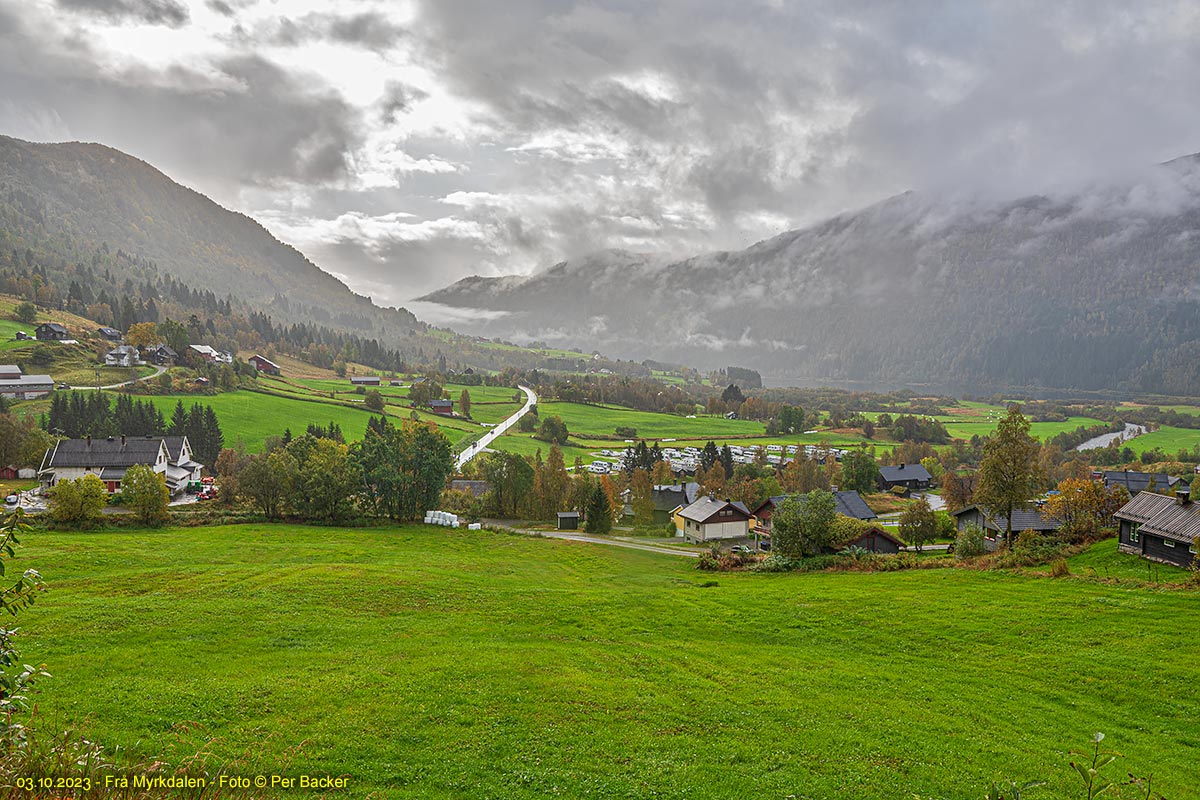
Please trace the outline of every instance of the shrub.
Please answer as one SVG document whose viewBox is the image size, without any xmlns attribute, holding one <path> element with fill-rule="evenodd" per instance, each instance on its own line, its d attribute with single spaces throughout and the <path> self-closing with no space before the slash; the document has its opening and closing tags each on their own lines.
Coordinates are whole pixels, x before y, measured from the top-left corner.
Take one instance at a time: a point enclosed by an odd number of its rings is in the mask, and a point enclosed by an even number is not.
<svg viewBox="0 0 1200 800">
<path fill-rule="evenodd" d="M 1060 557 L 1051 563 L 1051 575 L 1056 578 L 1069 576 L 1071 574 L 1069 566 L 1065 558 Z"/>
<path fill-rule="evenodd" d="M 54 522 L 69 527 L 89 527 L 97 521 L 107 503 L 108 497 L 105 485 L 95 474 L 89 474 L 75 480 L 60 480 L 50 491 L 50 515 Z"/>
<path fill-rule="evenodd" d="M 637 436 L 636 428 L 624 426 L 619 426 L 615 428 L 615 435 L 627 438 L 633 438 Z"/>
<path fill-rule="evenodd" d="M 984 530 L 976 524 L 969 524 L 959 531 L 955 539 L 954 552 L 957 559 L 961 561 L 977 557 L 983 555 L 986 551 L 984 544 Z"/>
</svg>

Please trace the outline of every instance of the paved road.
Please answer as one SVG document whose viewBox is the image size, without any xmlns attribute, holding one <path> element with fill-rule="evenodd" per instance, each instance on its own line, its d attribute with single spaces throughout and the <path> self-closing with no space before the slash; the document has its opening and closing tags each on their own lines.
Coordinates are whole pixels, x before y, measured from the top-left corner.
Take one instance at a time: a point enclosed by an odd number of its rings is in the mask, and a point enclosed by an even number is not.
<svg viewBox="0 0 1200 800">
<path fill-rule="evenodd" d="M 109 385 L 100 386 L 99 388 L 104 390 L 120 388 L 135 383 L 151 379 L 157 377 L 168 369 L 164 366 L 156 366 L 156 370 L 153 374 L 123 382 Z M 98 387 L 88 385 L 81 385 L 79 386 L 71 386 L 70 389 L 75 390 L 93 390 Z"/>
<path fill-rule="evenodd" d="M 699 558 L 700 552 L 662 545 L 645 544 L 610 538 L 590 535 L 574 531 L 539 531 L 517 528 L 496 520 L 482 520 L 487 525 L 521 534 L 596 544 L 620 547 L 659 554 L 691 558 Z"/>
<path fill-rule="evenodd" d="M 526 393 L 527 400 L 524 406 L 518 411 L 490 430 L 479 440 L 465 449 L 458 457 L 456 461 L 456 469 L 461 470 L 464 465 L 489 446 L 493 440 L 506 432 L 537 403 L 537 396 L 530 388 L 523 386 L 518 387 Z"/>
</svg>

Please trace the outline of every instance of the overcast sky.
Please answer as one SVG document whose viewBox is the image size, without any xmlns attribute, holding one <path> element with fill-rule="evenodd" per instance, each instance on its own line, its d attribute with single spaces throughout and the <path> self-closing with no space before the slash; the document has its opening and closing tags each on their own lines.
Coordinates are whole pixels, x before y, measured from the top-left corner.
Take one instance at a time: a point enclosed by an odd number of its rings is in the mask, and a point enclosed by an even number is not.
<svg viewBox="0 0 1200 800">
<path fill-rule="evenodd" d="M 94 140 L 133 154 L 228 207 L 248 213 L 355 288 L 387 304 L 401 303 L 470 274 L 523 272 L 605 247 L 687 254 L 737 247 L 903 191 L 979 185 L 1003 191 L 1074 180 L 1200 151 L 1200 3 L 1142 1 L 879 2 L 752 0 L 567 2 L 560 0 L 315 1 L 311 0 L 0 0 L 0 132 L 37 141 Z"/>
</svg>

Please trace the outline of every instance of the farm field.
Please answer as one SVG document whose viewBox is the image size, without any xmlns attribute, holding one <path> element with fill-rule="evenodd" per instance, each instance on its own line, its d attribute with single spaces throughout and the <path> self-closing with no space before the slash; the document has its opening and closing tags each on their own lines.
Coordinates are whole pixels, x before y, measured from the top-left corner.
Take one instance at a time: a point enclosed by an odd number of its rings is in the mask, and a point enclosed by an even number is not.
<svg viewBox="0 0 1200 800">
<path fill-rule="evenodd" d="M 195 402 L 212 406 L 220 423 L 227 447 L 241 438 L 250 452 L 258 452 L 269 435 L 282 435 L 285 428 L 290 428 L 294 435 L 301 435 L 311 423 L 326 425 L 331 421 L 337 423 L 348 441 L 354 441 L 361 438 L 371 415 L 369 411 L 307 400 L 280 397 L 251 391 L 240 390 L 216 395 L 188 396 L 142 396 L 142 400 L 149 400 L 159 407 L 168 418 L 179 399 L 188 407 Z M 442 428 L 453 443 L 464 437 L 465 431 L 455 428 Z"/>
<path fill-rule="evenodd" d="M 606 797 L 657 795 L 671 797 L 978 797 L 993 779 L 1047 780 L 1037 798 L 1075 798 L 1078 787 L 1064 756 L 1098 729 L 1127 756 L 1113 772 L 1151 773 L 1166 797 L 1186 797 L 1200 781 L 1193 672 L 1200 645 L 1190 633 L 1196 594 L 1088 581 L 949 569 L 880 574 L 703 574 L 675 557 L 550 540 L 412 526 L 357 530 L 266 525 L 29 536 L 16 565 L 38 567 L 53 590 L 21 618 L 23 657 L 52 671 L 37 697 L 43 719 L 83 719 L 88 737 L 146 758 L 166 752 L 183 720 L 204 726 L 217 758 L 251 752 L 263 772 L 348 774 L 350 797 Z"/>
<path fill-rule="evenodd" d="M 1181 449 L 1191 450 L 1195 446 L 1200 445 L 1200 429 L 1187 429 L 1164 425 L 1157 430 L 1139 436 L 1122 445 L 1128 446 L 1136 453 L 1140 454 L 1151 449 L 1160 448 L 1172 458 Z"/>
</svg>

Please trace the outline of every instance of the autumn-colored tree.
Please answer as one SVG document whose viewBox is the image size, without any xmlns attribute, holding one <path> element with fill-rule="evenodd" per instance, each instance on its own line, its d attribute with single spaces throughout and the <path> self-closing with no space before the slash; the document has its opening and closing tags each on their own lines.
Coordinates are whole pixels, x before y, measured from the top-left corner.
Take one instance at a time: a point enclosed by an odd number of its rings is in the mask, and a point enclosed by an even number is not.
<svg viewBox="0 0 1200 800">
<path fill-rule="evenodd" d="M 598 484 L 606 497 L 613 522 L 619 519 L 623 510 L 623 506 L 618 499 L 619 491 L 615 482 L 607 475 L 601 475 Z"/>
<path fill-rule="evenodd" d="M 652 525 L 654 521 L 653 485 L 649 473 L 642 469 L 635 469 L 630 483 L 631 495 L 631 504 L 633 512 L 635 526 L 644 527 Z"/>
<path fill-rule="evenodd" d="M 723 493 L 725 489 L 727 476 L 723 467 L 719 460 L 713 463 L 709 468 L 697 476 L 701 487 L 702 492 L 716 496 Z"/>
<path fill-rule="evenodd" d="M 1039 445 L 1030 434 L 1030 423 L 1021 412 L 1020 406 L 1013 404 L 994 432 L 985 442 L 983 448 L 984 455 L 977 476 L 975 501 L 995 515 L 1003 516 L 1006 522 L 1005 541 L 1008 546 L 1012 545 L 1012 516 L 1014 511 L 1028 507 L 1040 488 Z"/>
<path fill-rule="evenodd" d="M 126 343 L 139 348 L 147 348 L 155 346 L 161 342 L 163 338 L 157 333 L 156 325 L 152 322 L 142 322 L 131 325 L 124 335 Z"/>
<path fill-rule="evenodd" d="M 1112 526 L 1113 516 L 1129 499 L 1129 493 L 1124 487 L 1117 485 L 1109 487 L 1099 480 L 1069 478 L 1057 484 L 1057 492 L 1048 498 L 1042 510 L 1043 516 L 1048 519 L 1058 519 L 1061 524 L 1059 533 L 1067 539 L 1084 539 L 1094 536 L 1099 528 Z"/>
<path fill-rule="evenodd" d="M 925 499 L 922 498 L 911 503 L 901 514 L 899 520 L 899 528 L 900 538 L 920 551 L 923 545 L 933 542 L 937 538 L 939 531 L 939 524 L 936 516 Z"/>
<path fill-rule="evenodd" d="M 942 479 L 941 495 L 946 505 L 947 511 L 953 512 L 972 503 L 973 495 L 974 475 L 961 475 L 951 472 L 945 474 Z"/>
<path fill-rule="evenodd" d="M 653 485 L 668 485 L 674 483 L 674 476 L 671 470 L 670 464 L 665 459 L 655 462 L 651 474 Z"/>
<path fill-rule="evenodd" d="M 471 413 L 471 397 L 468 389 L 464 388 L 460 394 L 459 403 L 459 410 L 461 415 L 470 419 Z"/>
</svg>

